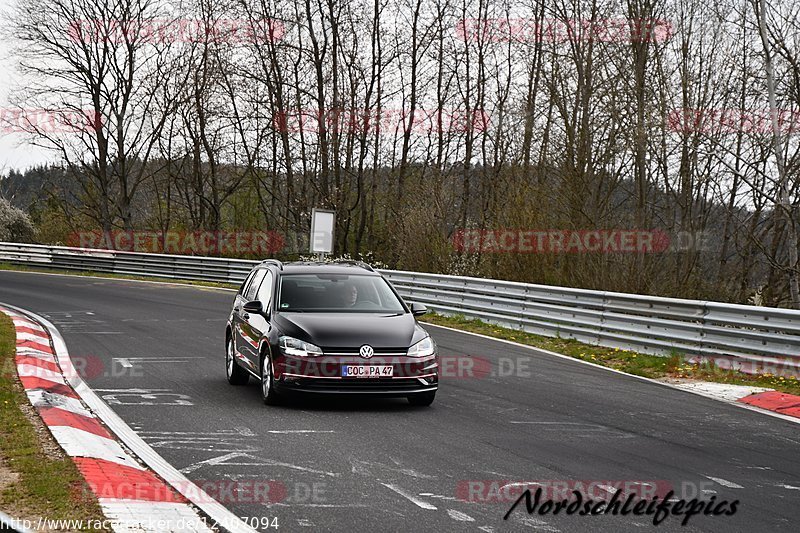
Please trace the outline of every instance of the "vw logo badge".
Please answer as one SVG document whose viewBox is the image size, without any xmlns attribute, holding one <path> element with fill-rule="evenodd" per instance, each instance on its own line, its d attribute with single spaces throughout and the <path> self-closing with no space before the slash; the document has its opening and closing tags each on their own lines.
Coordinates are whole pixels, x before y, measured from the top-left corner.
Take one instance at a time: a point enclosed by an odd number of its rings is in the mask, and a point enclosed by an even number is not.
<svg viewBox="0 0 800 533">
<path fill-rule="evenodd" d="M 367 359 L 371 358 L 374 354 L 374 349 L 369 345 L 366 344 L 361 346 L 359 352 L 360 356 L 366 359 Z"/>
</svg>

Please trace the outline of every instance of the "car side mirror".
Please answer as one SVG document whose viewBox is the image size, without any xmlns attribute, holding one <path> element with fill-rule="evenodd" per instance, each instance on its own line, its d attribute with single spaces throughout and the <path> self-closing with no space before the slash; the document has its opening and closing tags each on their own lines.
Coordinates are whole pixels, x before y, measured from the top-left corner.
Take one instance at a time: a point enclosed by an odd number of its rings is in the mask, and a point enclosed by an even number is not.
<svg viewBox="0 0 800 533">
<path fill-rule="evenodd" d="M 410 307 L 411 311 L 414 316 L 421 316 L 427 313 L 428 311 L 427 307 L 425 305 L 418 303 L 411 303 Z"/>
<path fill-rule="evenodd" d="M 245 302 L 243 306 L 243 311 L 247 313 L 262 314 L 264 310 L 262 305 L 260 301 L 256 300 Z"/>
</svg>

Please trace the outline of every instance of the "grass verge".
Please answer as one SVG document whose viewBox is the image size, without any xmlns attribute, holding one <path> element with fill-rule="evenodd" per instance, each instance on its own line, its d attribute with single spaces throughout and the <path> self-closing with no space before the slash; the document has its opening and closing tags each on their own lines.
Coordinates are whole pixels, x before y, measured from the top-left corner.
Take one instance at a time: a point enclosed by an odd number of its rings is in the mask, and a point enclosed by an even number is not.
<svg viewBox="0 0 800 533">
<path fill-rule="evenodd" d="M 96 498 L 70 458 L 60 453 L 45 453 L 42 439 L 49 439 L 49 448 L 58 449 L 48 431 L 42 427 L 39 434 L 22 409 L 31 405 L 16 375 L 15 354 L 16 336 L 12 321 L 5 314 L 0 313 L 0 406 L 0 456 L 5 469 L 12 473 L 6 481 L 10 481 L 0 492 L 0 507 L 13 518 L 21 519 L 33 516 L 50 519 L 102 521 L 104 518 Z"/>
<path fill-rule="evenodd" d="M 570 339 L 546 337 L 495 325 L 480 320 L 467 318 L 461 315 L 447 316 L 430 313 L 424 316 L 423 321 L 429 323 L 481 334 L 555 352 L 632 374 L 655 379 L 670 379 L 704 381 L 771 388 L 786 393 L 800 395 L 800 380 L 767 374 L 751 375 L 736 371 L 720 368 L 710 364 L 690 364 L 680 353 L 669 356 L 655 356 L 624 350 L 594 346 Z"/>
</svg>

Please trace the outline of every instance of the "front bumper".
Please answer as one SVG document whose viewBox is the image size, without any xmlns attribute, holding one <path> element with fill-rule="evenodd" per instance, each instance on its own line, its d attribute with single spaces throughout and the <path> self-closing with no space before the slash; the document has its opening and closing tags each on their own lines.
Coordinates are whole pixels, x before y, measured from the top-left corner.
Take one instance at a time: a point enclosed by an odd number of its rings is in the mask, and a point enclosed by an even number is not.
<svg viewBox="0 0 800 533">
<path fill-rule="evenodd" d="M 306 358 L 284 357 L 275 362 L 274 373 L 276 391 L 327 394 L 362 394 L 389 397 L 403 397 L 419 393 L 432 392 L 438 390 L 438 357 L 434 355 L 423 358 L 413 358 L 405 356 L 382 357 L 376 356 L 368 360 L 357 356 L 324 356 L 317 358 Z M 342 367 L 346 365 L 361 365 L 392 366 L 393 377 L 342 377 Z"/>
</svg>

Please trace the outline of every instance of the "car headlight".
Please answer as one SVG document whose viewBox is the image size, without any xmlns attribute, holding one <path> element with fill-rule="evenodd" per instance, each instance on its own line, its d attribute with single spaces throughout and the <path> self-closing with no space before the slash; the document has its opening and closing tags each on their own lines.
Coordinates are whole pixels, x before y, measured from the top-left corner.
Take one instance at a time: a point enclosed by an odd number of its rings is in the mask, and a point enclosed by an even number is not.
<svg viewBox="0 0 800 533">
<path fill-rule="evenodd" d="M 407 352 L 407 356 L 412 357 L 425 357 L 433 355 L 435 352 L 435 345 L 431 337 L 429 336 L 423 339 L 412 346 Z"/>
<path fill-rule="evenodd" d="M 287 356 L 308 357 L 316 357 L 324 355 L 321 348 L 310 343 L 288 336 L 281 336 L 279 339 L 279 346 L 282 353 Z"/>
</svg>

